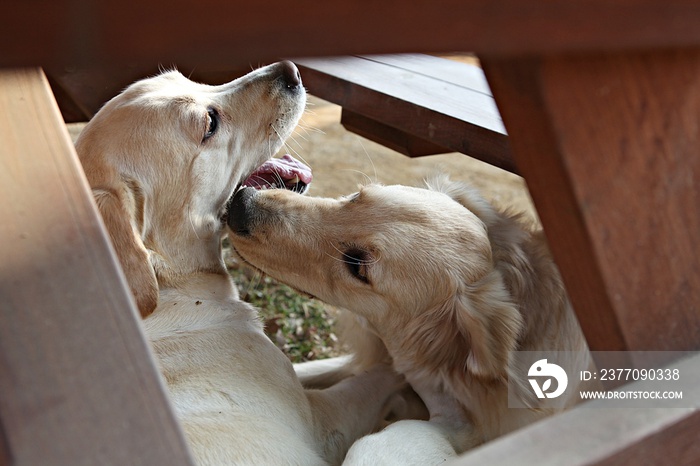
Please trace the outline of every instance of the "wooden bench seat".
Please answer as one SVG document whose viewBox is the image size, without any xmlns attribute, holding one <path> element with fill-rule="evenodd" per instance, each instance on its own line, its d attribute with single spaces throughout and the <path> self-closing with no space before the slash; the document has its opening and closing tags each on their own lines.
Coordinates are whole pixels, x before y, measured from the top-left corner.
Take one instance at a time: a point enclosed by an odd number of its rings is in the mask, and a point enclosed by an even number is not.
<svg viewBox="0 0 700 466">
<path fill-rule="evenodd" d="M 450 152 L 460 152 L 517 174 L 511 154 L 506 131 L 482 70 L 477 66 L 434 56 L 419 54 L 398 54 L 396 55 L 335 57 L 318 59 L 297 59 L 304 83 L 311 94 L 343 107 L 341 123 L 349 130 L 411 157 Z"/>
</svg>

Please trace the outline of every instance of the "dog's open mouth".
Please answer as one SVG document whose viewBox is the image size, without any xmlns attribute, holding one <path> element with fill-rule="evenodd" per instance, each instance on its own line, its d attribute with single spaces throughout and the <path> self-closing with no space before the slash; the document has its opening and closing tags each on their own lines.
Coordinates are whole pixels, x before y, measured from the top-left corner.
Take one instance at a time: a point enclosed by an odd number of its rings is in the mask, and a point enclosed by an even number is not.
<svg viewBox="0 0 700 466">
<path fill-rule="evenodd" d="M 267 161 L 253 172 L 242 184 L 243 187 L 252 187 L 256 189 L 285 189 L 300 193 L 305 193 L 312 179 L 312 173 L 311 168 L 288 154 L 278 158 L 274 158 Z"/>
<path fill-rule="evenodd" d="M 306 193 L 313 178 L 311 168 L 288 154 L 285 155 L 279 158 L 272 158 L 265 162 L 250 174 L 234 191 L 234 195 L 230 198 L 222 215 L 221 220 L 224 225 L 228 222 L 229 210 L 230 202 L 241 187 L 251 187 L 259 190 L 276 189 L 285 189 L 302 194 Z"/>
</svg>

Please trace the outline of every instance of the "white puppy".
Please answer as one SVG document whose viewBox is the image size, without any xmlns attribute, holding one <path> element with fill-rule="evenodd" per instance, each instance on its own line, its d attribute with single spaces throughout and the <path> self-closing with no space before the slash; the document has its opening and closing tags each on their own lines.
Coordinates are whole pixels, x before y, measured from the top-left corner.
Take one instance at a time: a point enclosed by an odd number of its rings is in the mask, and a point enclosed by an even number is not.
<svg viewBox="0 0 700 466">
<path fill-rule="evenodd" d="M 227 202 L 237 186 L 279 181 L 282 186 L 300 189 L 311 180 L 307 168 L 288 157 L 270 160 L 295 127 L 307 101 L 296 66 L 283 61 L 255 71 L 226 85 L 210 86 L 194 83 L 174 71 L 135 83 L 104 106 L 82 132 L 76 146 L 97 203 L 142 316 L 146 332 L 162 370 L 176 412 L 196 458 L 202 464 L 307 465 L 339 463 L 354 440 L 371 431 L 381 418 L 385 403 L 402 382 L 388 367 L 375 368 L 324 391 L 303 389 L 290 362 L 265 335 L 256 310 L 240 300 L 222 260 L 221 242 L 225 231 Z"/>
</svg>

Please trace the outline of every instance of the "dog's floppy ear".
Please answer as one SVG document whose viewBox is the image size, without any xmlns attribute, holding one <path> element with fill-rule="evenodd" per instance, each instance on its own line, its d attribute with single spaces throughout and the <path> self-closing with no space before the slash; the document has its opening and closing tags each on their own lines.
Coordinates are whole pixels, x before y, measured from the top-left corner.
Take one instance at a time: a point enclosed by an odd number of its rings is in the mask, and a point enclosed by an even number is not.
<svg viewBox="0 0 700 466">
<path fill-rule="evenodd" d="M 473 374 L 481 377 L 498 378 L 506 376 L 509 365 L 510 352 L 516 349 L 518 336 L 523 324 L 521 315 L 513 303 L 500 271 L 494 268 L 476 282 L 460 284 L 451 304 L 454 323 L 461 331 L 468 334 L 470 351 L 464 366 Z M 466 183 L 450 180 L 448 176 L 443 174 L 425 181 L 429 189 L 446 194 L 477 216 L 486 226 L 490 241 L 494 228 L 504 219 L 476 189 Z"/>
<path fill-rule="evenodd" d="M 516 349 L 518 337 L 523 324 L 519 311 L 511 301 L 500 274 L 497 270 L 492 270 L 474 284 L 460 284 L 450 298 L 441 304 L 418 315 L 406 325 L 402 348 L 402 352 L 408 360 L 419 361 L 426 367 L 439 368 L 454 373 L 462 374 L 466 371 L 475 376 L 490 379 L 505 380 L 509 372 L 510 352 Z"/>
<path fill-rule="evenodd" d="M 454 318 L 461 331 L 468 333 L 470 350 L 466 362 L 466 367 L 474 376 L 497 379 L 502 379 L 507 376 L 512 351 L 516 350 L 518 338 L 523 325 L 521 314 L 511 300 L 500 273 L 496 270 L 493 270 L 476 283 L 464 285 L 465 289 L 459 291 L 454 298 Z"/>
<path fill-rule="evenodd" d="M 109 189 L 93 188 L 93 194 L 104 222 L 106 226 L 129 285 L 142 317 L 150 315 L 156 308 L 158 301 L 158 285 L 154 270 L 150 263 L 149 255 L 137 230 L 138 223 L 143 224 L 143 214 L 144 200 L 137 183 L 132 180 L 122 180 L 116 186 Z"/>
</svg>

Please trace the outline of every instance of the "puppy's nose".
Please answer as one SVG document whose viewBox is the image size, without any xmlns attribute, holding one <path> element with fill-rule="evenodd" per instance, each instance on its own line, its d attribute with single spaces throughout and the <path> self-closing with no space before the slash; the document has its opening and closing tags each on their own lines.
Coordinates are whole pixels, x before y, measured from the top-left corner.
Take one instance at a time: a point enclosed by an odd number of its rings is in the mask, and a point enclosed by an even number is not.
<svg viewBox="0 0 700 466">
<path fill-rule="evenodd" d="M 250 225 L 252 217 L 253 207 L 253 199 L 257 193 L 256 189 L 249 187 L 244 187 L 236 192 L 229 202 L 227 223 L 230 229 L 236 234 L 242 236 L 246 236 L 250 235 Z"/>
<path fill-rule="evenodd" d="M 285 81 L 288 88 L 296 88 L 300 86 L 302 82 L 300 74 L 295 64 L 290 61 L 286 60 L 281 62 L 281 68 L 282 76 Z"/>
</svg>

